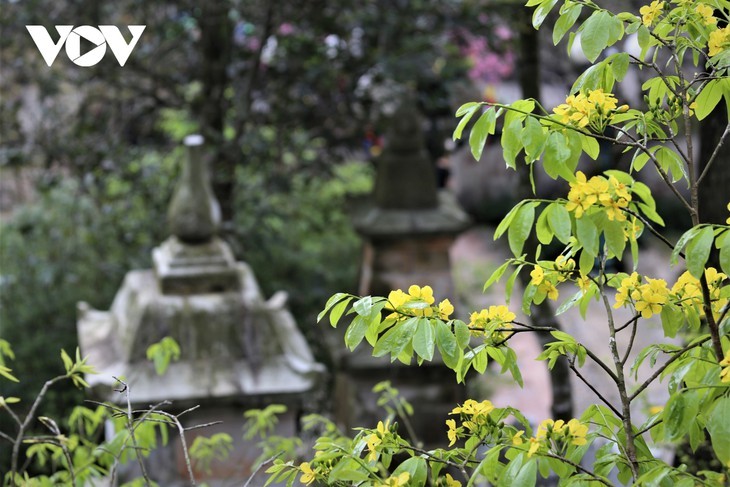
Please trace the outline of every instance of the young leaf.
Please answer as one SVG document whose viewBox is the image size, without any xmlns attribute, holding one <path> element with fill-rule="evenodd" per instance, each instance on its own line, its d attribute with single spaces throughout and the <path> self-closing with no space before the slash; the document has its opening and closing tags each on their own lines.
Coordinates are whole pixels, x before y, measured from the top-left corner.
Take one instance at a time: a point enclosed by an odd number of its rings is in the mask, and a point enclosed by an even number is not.
<svg viewBox="0 0 730 487">
<path fill-rule="evenodd" d="M 525 242 L 530 234 L 534 220 L 535 208 L 539 203 L 535 202 L 530 202 L 523 205 L 517 213 L 508 230 L 508 239 L 510 248 L 516 257 L 520 256 Z"/>
<path fill-rule="evenodd" d="M 474 125 L 470 134 L 469 141 L 471 152 L 475 160 L 480 160 L 486 141 L 488 135 L 494 133 L 496 117 L 494 109 L 490 108 L 483 113 Z"/>
<path fill-rule="evenodd" d="M 433 326 L 429 320 L 425 318 L 420 318 L 417 323 L 416 331 L 413 337 L 413 348 L 417 355 L 428 361 L 432 361 L 435 344 Z"/>
<path fill-rule="evenodd" d="M 709 257 L 714 237 L 714 232 L 712 226 L 707 226 L 701 229 L 698 234 L 691 239 L 687 246 L 686 255 L 686 262 L 688 271 L 696 278 L 700 279 L 704 271 L 704 267 Z"/>
</svg>

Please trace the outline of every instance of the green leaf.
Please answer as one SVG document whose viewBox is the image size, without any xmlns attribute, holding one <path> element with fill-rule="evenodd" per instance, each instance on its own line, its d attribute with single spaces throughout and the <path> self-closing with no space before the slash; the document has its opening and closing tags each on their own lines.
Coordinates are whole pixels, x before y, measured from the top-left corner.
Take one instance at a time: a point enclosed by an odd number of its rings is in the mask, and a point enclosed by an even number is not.
<svg viewBox="0 0 730 487">
<path fill-rule="evenodd" d="M 609 42 L 611 15 L 607 12 L 603 10 L 596 10 L 583 25 L 580 30 L 581 34 L 581 47 L 585 56 L 590 62 L 594 62 L 607 46 Z"/>
<path fill-rule="evenodd" d="M 383 335 L 377 342 L 373 350 L 373 356 L 378 357 L 390 353 L 392 362 L 404 351 L 410 342 L 416 328 L 418 318 L 412 317 L 394 326 Z"/>
<path fill-rule="evenodd" d="M 593 137 L 580 134 L 581 138 L 582 149 L 591 159 L 596 160 L 600 153 L 600 147 L 596 139 Z"/>
<path fill-rule="evenodd" d="M 695 100 L 696 103 L 695 114 L 698 120 L 702 120 L 708 116 L 713 111 L 720 101 L 723 95 L 723 80 L 719 79 L 713 79 L 708 82 L 697 96 Z"/>
<path fill-rule="evenodd" d="M 446 366 L 452 369 L 457 367 L 460 357 L 460 350 L 454 335 L 446 324 L 439 320 L 435 321 L 436 331 L 436 343 Z"/>
<path fill-rule="evenodd" d="M 662 307 L 661 314 L 661 320 L 663 329 L 666 336 L 673 339 L 677 334 L 677 333 L 684 323 L 684 315 L 681 309 L 672 303 L 668 303 Z"/>
<path fill-rule="evenodd" d="M 585 250 L 588 253 L 594 258 L 598 255 L 599 249 L 599 233 L 595 224 L 590 217 L 585 216 L 582 218 L 575 220 L 576 224 L 576 236 L 579 242 Z"/>
<path fill-rule="evenodd" d="M 506 231 L 516 216 L 524 202 L 525 201 L 521 201 L 514 206 L 503 219 L 499 224 L 495 231 L 493 239 L 496 240 Z"/>
<path fill-rule="evenodd" d="M 319 322 L 326 314 L 330 309 L 333 306 L 337 303 L 342 299 L 348 296 L 346 293 L 336 293 L 328 299 L 324 309 L 318 314 L 317 321 Z"/>
<path fill-rule="evenodd" d="M 614 77 L 619 83 L 623 79 L 628 70 L 629 62 L 629 55 L 626 53 L 619 53 L 612 56 L 611 67 L 613 71 Z"/>
<path fill-rule="evenodd" d="M 571 156 L 571 150 L 567 145 L 567 141 L 564 135 L 559 132 L 552 132 L 548 137 L 545 146 L 543 156 L 543 166 L 546 174 L 553 179 L 557 179 L 558 176 L 562 176 L 565 179 L 570 181 L 574 175 L 566 165 Z"/>
<path fill-rule="evenodd" d="M 696 278 L 700 279 L 704 272 L 704 267 L 709 257 L 714 237 L 714 232 L 712 226 L 707 226 L 701 229 L 698 234 L 691 239 L 687 246 L 686 253 L 686 262 L 688 271 Z"/>
<path fill-rule="evenodd" d="M 332 309 L 330 313 L 330 323 L 332 327 L 336 327 L 339 320 L 349 304 L 352 298 L 346 298 L 335 305 Z"/>
<path fill-rule="evenodd" d="M 555 46 L 557 45 L 568 31 L 572 28 L 579 16 L 583 6 L 579 4 L 573 4 L 567 8 L 556 22 L 553 31 L 552 39 Z"/>
<path fill-rule="evenodd" d="M 522 123 L 521 119 L 514 119 L 504 128 L 501 139 L 501 144 L 503 151 L 503 157 L 507 166 L 515 170 L 516 166 L 515 161 L 518 153 L 519 153 L 523 146 L 519 135 L 522 130 Z M 505 118 L 505 123 L 507 119 Z"/>
<path fill-rule="evenodd" d="M 580 255 L 579 262 L 579 266 L 580 272 L 584 275 L 588 275 L 594 267 L 595 261 L 595 256 L 591 254 L 584 248 Z"/>
<path fill-rule="evenodd" d="M 556 0 L 545 0 L 535 10 L 532 17 L 532 24 L 535 29 L 539 29 L 542 24 L 549 13 L 558 1 Z"/>
<path fill-rule="evenodd" d="M 542 152 L 547 138 L 546 133 L 539 121 L 533 117 L 527 117 L 525 121 L 525 126 L 522 132 L 522 139 L 525 149 L 526 156 L 531 160 L 537 160 Z"/>
<path fill-rule="evenodd" d="M 494 133 L 496 119 L 495 110 L 491 108 L 482 114 L 474 125 L 470 134 L 469 141 L 471 152 L 475 160 L 480 160 L 488 135 Z"/>
<path fill-rule="evenodd" d="M 465 113 L 454 131 L 453 136 L 453 141 L 460 139 L 463 131 L 466 126 L 475 113 L 481 108 L 481 104 L 477 103 L 469 108 Z"/>
<path fill-rule="evenodd" d="M 672 150 L 665 147 L 659 147 L 655 155 L 657 161 L 664 171 L 671 174 L 672 182 L 676 182 L 683 178 L 689 182 L 689 177 L 684 162 L 677 153 Z"/>
<path fill-rule="evenodd" d="M 571 224 L 570 213 L 566 210 L 564 206 L 556 203 L 549 205 L 553 207 L 548 216 L 548 221 L 552 230 L 561 242 L 567 244 L 571 236 Z"/>
<path fill-rule="evenodd" d="M 418 321 L 416 331 L 413 337 L 413 348 L 417 355 L 428 361 L 432 361 L 435 346 L 433 326 L 429 320 L 425 318 L 420 318 Z"/>
<path fill-rule="evenodd" d="M 552 241 L 554 233 L 550 228 L 548 221 L 548 215 L 552 208 L 555 203 L 552 203 L 542 211 L 540 215 L 537 220 L 535 227 L 537 237 L 540 243 L 544 245 L 549 245 Z"/>
<path fill-rule="evenodd" d="M 469 112 L 474 106 L 478 106 L 481 104 L 478 102 L 467 102 L 459 107 L 457 110 L 455 115 L 457 118 L 462 116 Z"/>
<path fill-rule="evenodd" d="M 509 485 L 509 487 L 534 487 L 536 483 L 537 477 L 537 461 L 529 461 L 524 465 L 523 465 L 518 474 L 515 478 Z"/>
<path fill-rule="evenodd" d="M 410 475 L 408 482 L 408 486 L 417 487 L 422 487 L 426 484 L 427 470 L 427 465 L 425 459 L 420 457 L 411 457 L 398 466 L 391 476 L 395 477 L 404 472 L 408 472 Z"/>
<path fill-rule="evenodd" d="M 364 337 L 368 329 L 369 325 L 368 321 L 363 316 L 357 315 L 352 321 L 345 333 L 345 345 L 352 351 L 357 347 Z"/>
<path fill-rule="evenodd" d="M 604 226 L 604 233 L 607 249 L 615 255 L 618 260 L 622 259 L 624 249 L 626 243 L 624 236 L 623 226 L 620 222 L 607 220 Z"/>
<path fill-rule="evenodd" d="M 485 291 L 501 278 L 504 273 L 510 264 L 510 262 L 506 261 L 496 269 L 485 283 L 483 287 L 483 291 Z"/>
<path fill-rule="evenodd" d="M 720 238 L 722 238 L 722 243 L 720 247 L 719 258 L 720 262 L 720 266 L 722 270 L 726 275 L 730 275 L 730 231 L 726 231 Z"/>
<path fill-rule="evenodd" d="M 711 438 L 713 450 L 722 464 L 727 466 L 730 462 L 730 397 L 725 396 L 718 400 L 713 408 L 706 426 Z"/>
<path fill-rule="evenodd" d="M 675 266 L 678 262 L 678 258 L 680 253 L 683 249 L 689 240 L 693 238 L 701 229 L 701 227 L 693 227 L 686 231 L 680 238 L 674 248 L 670 257 L 670 264 Z"/>
<path fill-rule="evenodd" d="M 521 207 L 508 229 L 508 239 L 510 248 L 516 257 L 520 256 L 525 242 L 529 235 L 534 221 L 535 211 L 535 207 L 540 204 L 536 202 L 528 202 Z"/>
</svg>

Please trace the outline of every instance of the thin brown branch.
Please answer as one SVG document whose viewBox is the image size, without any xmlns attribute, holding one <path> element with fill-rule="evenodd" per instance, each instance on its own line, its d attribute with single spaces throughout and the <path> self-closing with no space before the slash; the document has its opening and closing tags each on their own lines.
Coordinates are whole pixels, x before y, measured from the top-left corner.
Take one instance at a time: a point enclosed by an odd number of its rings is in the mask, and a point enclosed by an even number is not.
<svg viewBox="0 0 730 487">
<path fill-rule="evenodd" d="M 673 353 L 676 353 L 667 362 L 657 369 L 654 372 L 650 377 L 639 386 L 629 398 L 629 401 L 632 401 L 658 377 L 663 373 L 665 369 L 686 352 L 701 345 L 711 338 L 707 337 L 705 339 L 692 343 Z"/>
<path fill-rule="evenodd" d="M 726 125 L 725 129 L 718 142 L 710 158 L 705 165 L 705 166 L 696 182 L 698 186 L 700 185 L 703 180 L 708 174 L 711 167 L 715 161 L 720 150 L 723 145 L 725 140 L 727 136 L 730 132 L 730 123 Z"/>
</svg>

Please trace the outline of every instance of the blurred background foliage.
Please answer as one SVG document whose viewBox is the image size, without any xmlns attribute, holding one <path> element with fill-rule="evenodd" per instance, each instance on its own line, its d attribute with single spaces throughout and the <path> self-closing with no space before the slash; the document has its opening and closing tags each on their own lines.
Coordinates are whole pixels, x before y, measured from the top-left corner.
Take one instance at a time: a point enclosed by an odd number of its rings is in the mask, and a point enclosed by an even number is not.
<svg viewBox="0 0 730 487">
<path fill-rule="evenodd" d="M 102 2 L 94 0 L 29 0 L 5 2 L 0 10 L 0 92 L 0 169 L 3 181 L 0 206 L 0 336 L 12 342 L 17 358 L 12 367 L 23 379 L 23 389 L 2 392 L 29 400 L 47 378 L 61 372 L 61 365 L 48 346 L 72 351 L 76 345 L 76 303 L 82 300 L 106 310 L 128 269 L 150 267 L 150 250 L 166 237 L 165 213 L 181 154 L 178 142 L 192 131 L 204 134 L 212 151 L 214 188 L 224 211 L 224 233 L 239 257 L 252 265 L 267 296 L 278 289 L 288 290 L 299 324 L 308 324 L 327 296 L 356 286 L 360 244 L 348 221 L 348 202 L 369 192 L 373 177 L 371 157 L 379 148 L 387 119 L 403 93 L 415 90 L 426 118 L 429 149 L 435 162 L 453 128 L 453 109 L 463 101 L 480 97 L 471 83 L 509 75 L 513 68 L 509 30 L 490 0 L 313 0 L 308 2 L 221 0 L 204 2 L 159 0 Z M 51 68 L 45 65 L 24 26 L 42 24 L 55 36 L 54 25 L 146 24 L 145 32 L 123 69 L 110 54 L 94 67 L 78 68 L 61 51 Z M 56 416 L 80 398 L 74 391 L 62 390 L 47 401 L 45 414 Z"/>
</svg>

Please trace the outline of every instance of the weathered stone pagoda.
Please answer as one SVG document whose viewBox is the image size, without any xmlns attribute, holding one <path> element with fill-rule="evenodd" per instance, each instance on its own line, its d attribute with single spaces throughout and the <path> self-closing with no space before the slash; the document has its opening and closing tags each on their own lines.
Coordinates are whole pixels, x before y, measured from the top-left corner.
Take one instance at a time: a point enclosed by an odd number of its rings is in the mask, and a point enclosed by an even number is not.
<svg viewBox="0 0 730 487">
<path fill-rule="evenodd" d="M 360 295 L 387 295 L 391 289 L 407 289 L 412 284 L 432 286 L 438 299 L 448 298 L 456 305 L 449 253 L 456 236 L 470 225 L 470 219 L 449 192 L 438 190 L 434 166 L 428 156 L 423 135 L 421 117 L 413 99 L 407 99 L 395 113 L 383 153 L 377 163 L 376 181 L 372 201 L 358 210 L 353 219 L 354 225 L 364 242 L 359 288 Z M 444 417 L 457 401 L 462 400 L 463 388 L 455 384 L 454 373 L 437 361 L 417 367 L 406 367 L 397 362 L 391 363 L 388 357 L 373 358 L 366 346 L 353 353 L 338 353 L 340 369 L 345 374 L 338 379 L 340 397 L 347 401 L 338 408 L 339 419 L 349 425 L 371 425 L 382 413 L 369 389 L 379 381 L 390 380 L 419 411 L 417 428 L 426 442 L 445 437 L 442 431 L 433 429 L 434 419 Z"/>
<path fill-rule="evenodd" d="M 296 419 L 319 386 L 324 367 L 315 361 L 309 347 L 286 306 L 286 294 L 278 293 L 268 300 L 264 299 L 252 269 L 245 262 L 236 262 L 229 247 L 217 234 L 221 211 L 212 192 L 203 152 L 202 136 L 190 136 L 185 139 L 187 157 L 168 210 L 168 220 L 171 236 L 153 251 L 154 269 L 129 271 L 109 311 L 95 311 L 84 303 L 79 303 L 78 332 L 81 351 L 100 373 L 87 378 L 98 398 L 121 403 L 125 399 L 112 390 L 113 376 L 126 378 L 132 402 L 143 407 L 169 399 L 179 411 L 194 405 L 202 406 L 183 418 L 189 425 L 222 420 L 222 424 L 193 432 L 207 436 L 224 430 L 233 437 L 236 447 L 228 462 L 217 467 L 213 477 L 234 479 L 247 477 L 260 450 L 242 440 L 243 411 L 253 407 L 264 407 L 273 402 L 288 404 L 289 412 L 280 422 L 280 434 L 295 435 L 297 430 Z M 176 340 L 181 350 L 180 360 L 173 362 L 164 376 L 157 375 L 153 365 L 146 357 L 147 347 L 169 336 Z M 162 485 L 175 485 L 176 479 L 185 479 L 185 467 L 179 446 L 173 441 L 167 452 L 168 463 L 154 469 L 163 476 L 155 479 Z M 187 441 L 190 445 L 194 435 L 192 431 Z"/>
</svg>

